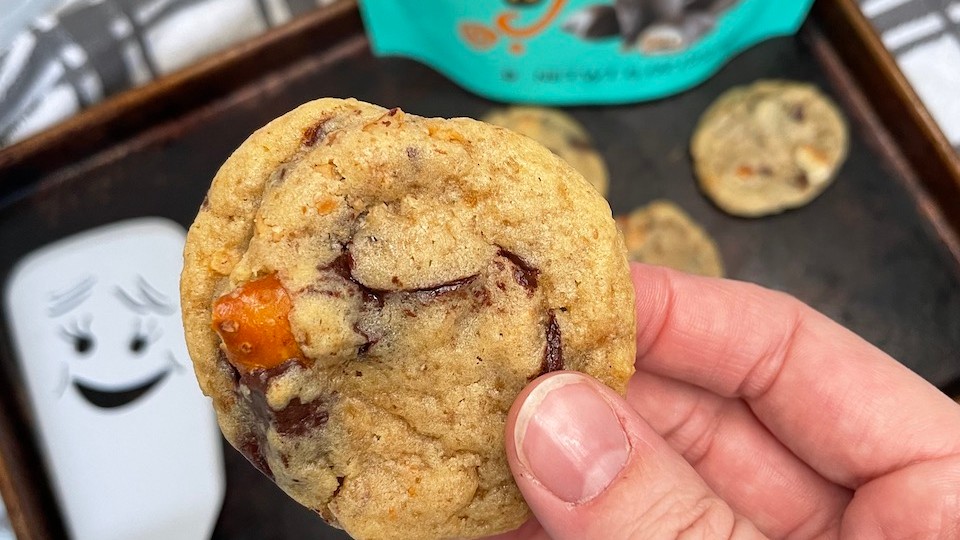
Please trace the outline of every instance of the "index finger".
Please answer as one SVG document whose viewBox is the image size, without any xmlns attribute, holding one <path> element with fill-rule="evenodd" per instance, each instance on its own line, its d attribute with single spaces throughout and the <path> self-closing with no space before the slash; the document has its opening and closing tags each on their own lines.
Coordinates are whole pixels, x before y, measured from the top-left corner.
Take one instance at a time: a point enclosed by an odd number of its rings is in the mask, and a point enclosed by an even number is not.
<svg viewBox="0 0 960 540">
<path fill-rule="evenodd" d="M 869 343 L 792 297 L 747 283 L 695 277 L 658 267 L 635 265 L 631 267 L 636 293 L 638 369 L 690 383 L 721 395 L 743 398 L 763 424 L 799 457 L 831 481 L 854 488 L 872 479 L 917 462 L 960 454 L 960 408 L 933 386 Z"/>
</svg>

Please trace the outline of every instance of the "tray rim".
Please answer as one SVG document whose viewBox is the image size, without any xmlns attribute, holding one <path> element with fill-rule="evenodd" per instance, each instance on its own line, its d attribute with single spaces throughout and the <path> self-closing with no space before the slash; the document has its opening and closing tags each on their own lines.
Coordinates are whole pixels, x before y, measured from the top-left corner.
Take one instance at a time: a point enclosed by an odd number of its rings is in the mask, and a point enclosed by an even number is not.
<svg viewBox="0 0 960 540">
<path fill-rule="evenodd" d="M 273 70 L 288 65 L 315 51 L 339 42 L 363 29 L 357 0 L 341 0 L 316 9 L 254 37 L 212 54 L 191 65 L 155 79 L 141 86 L 126 89 L 45 130 L 0 150 L 0 198 L 32 184 L 35 179 L 84 160 L 136 136 L 153 126 L 175 118 L 224 96 L 234 89 L 260 76 L 260 71 L 244 69 L 259 62 L 270 63 Z M 314 39 L 293 39 L 307 35 Z M 176 98 L 172 102 L 163 100 L 172 96 Z"/>
<path fill-rule="evenodd" d="M 882 153 L 890 160 L 898 176 L 904 177 L 921 213 L 930 221 L 956 263 L 960 266 L 960 157 L 897 64 L 896 60 L 883 43 L 880 36 L 855 0 L 816 0 L 811 13 L 821 22 L 828 41 L 832 44 L 847 71 L 853 75 L 859 89 L 870 88 L 870 93 L 863 92 L 871 109 L 870 113 L 878 119 L 884 132 L 879 134 L 879 144 L 884 147 Z"/>
</svg>

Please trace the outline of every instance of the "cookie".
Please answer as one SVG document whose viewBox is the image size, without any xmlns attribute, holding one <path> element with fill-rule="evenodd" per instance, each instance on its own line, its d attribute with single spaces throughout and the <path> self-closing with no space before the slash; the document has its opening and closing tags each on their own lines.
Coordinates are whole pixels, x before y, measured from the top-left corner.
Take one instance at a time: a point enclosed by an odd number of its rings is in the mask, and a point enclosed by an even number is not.
<svg viewBox="0 0 960 540">
<path fill-rule="evenodd" d="M 211 397 L 225 438 L 292 497 L 358 539 L 479 537 L 513 529 L 526 520 L 529 511 L 511 477 L 503 447 L 504 418 L 515 397 L 526 384 L 544 372 L 563 369 L 586 371 L 622 394 L 634 366 L 633 292 L 624 247 L 607 204 L 573 168 L 534 141 L 501 128 L 468 119 L 429 119 L 352 100 L 322 99 L 304 105 L 264 126 L 243 143 L 220 169 L 188 235 L 181 289 L 186 337 L 201 389 Z"/>
<path fill-rule="evenodd" d="M 721 96 L 702 116 L 692 140 L 691 151 L 701 188 L 716 205 L 730 214 L 746 217 L 757 217 L 777 213 L 809 203 L 828 187 L 846 156 L 848 144 L 846 124 L 836 106 L 812 85 L 783 81 L 762 81 L 747 87 L 734 88 Z"/>
<path fill-rule="evenodd" d="M 504 109 L 495 110 L 483 118 L 485 122 L 506 128 L 531 138 L 546 147 L 579 171 L 601 196 L 606 196 L 609 184 L 607 168 L 602 157 L 593 146 L 591 139 L 585 128 L 571 116 L 559 110 L 545 108 L 524 106 L 515 106 Z"/>
<path fill-rule="evenodd" d="M 637 262 L 668 267 L 689 273 L 712 277 L 723 277 L 724 273 L 721 256 L 715 242 L 690 216 L 672 202 L 660 199 L 635 210 L 628 215 L 618 217 L 617 222 L 624 236 L 629 258 Z"/>
</svg>

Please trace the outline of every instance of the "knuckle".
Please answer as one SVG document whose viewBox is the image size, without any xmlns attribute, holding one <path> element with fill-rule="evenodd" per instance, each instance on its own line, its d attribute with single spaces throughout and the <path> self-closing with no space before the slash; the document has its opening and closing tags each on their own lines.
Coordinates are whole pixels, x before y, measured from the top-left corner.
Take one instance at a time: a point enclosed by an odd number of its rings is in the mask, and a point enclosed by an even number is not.
<svg viewBox="0 0 960 540">
<path fill-rule="evenodd" d="M 732 538 L 736 527 L 737 517 L 730 507 L 720 498 L 712 494 L 704 494 L 698 497 L 684 498 L 673 492 L 662 497 L 644 512 L 638 514 L 632 519 L 620 524 L 615 530 L 606 529 L 607 538 L 639 539 L 658 538 L 673 538 L 686 540 L 705 539 L 713 540 Z"/>
<path fill-rule="evenodd" d="M 675 537 L 684 540 L 705 539 L 715 539 L 732 538 L 736 523 L 736 516 L 730 507 L 723 501 L 715 496 L 709 495 L 700 499 L 686 513 L 681 515 Z"/>
</svg>

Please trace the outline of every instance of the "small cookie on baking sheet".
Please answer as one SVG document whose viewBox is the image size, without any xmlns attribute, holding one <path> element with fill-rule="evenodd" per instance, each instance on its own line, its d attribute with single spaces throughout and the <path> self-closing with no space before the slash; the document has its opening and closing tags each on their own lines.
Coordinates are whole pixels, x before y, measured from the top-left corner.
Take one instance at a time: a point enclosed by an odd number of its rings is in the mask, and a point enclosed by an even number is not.
<svg viewBox="0 0 960 540">
<path fill-rule="evenodd" d="M 715 241 L 689 215 L 671 201 L 657 200 L 626 215 L 617 217 L 617 222 L 624 236 L 629 258 L 633 261 L 667 267 L 693 274 L 711 277 L 724 277 L 724 270 L 722 260 Z"/>
<path fill-rule="evenodd" d="M 607 204 L 571 166 L 531 139 L 502 128 L 468 119 L 429 119 L 352 100 L 324 99 L 303 105 L 252 134 L 221 167 L 187 238 L 181 291 L 186 337 L 200 386 L 212 399 L 225 438 L 291 496 L 359 539 L 474 538 L 511 530 L 527 520 L 528 510 L 507 465 L 503 436 L 506 414 L 521 389 L 544 372 L 565 369 L 587 372 L 622 394 L 633 369 L 635 350 L 633 290 L 622 240 Z"/>
<path fill-rule="evenodd" d="M 735 88 L 723 94 L 702 116 L 691 143 L 691 152 L 701 188 L 714 203 L 729 214 L 745 217 L 759 217 L 806 205 L 823 192 L 833 180 L 847 153 L 848 135 L 844 119 L 836 106 L 813 85 L 786 81 L 761 81 L 749 86 Z"/>
<path fill-rule="evenodd" d="M 567 113 L 554 109 L 525 106 L 515 106 L 504 109 L 495 110 L 481 119 L 485 122 L 507 128 L 535 140 L 569 163 L 575 169 L 595 188 L 600 195 L 606 197 L 609 183 L 607 168 L 602 157 L 594 147 L 588 132 L 580 123 Z"/>
</svg>

